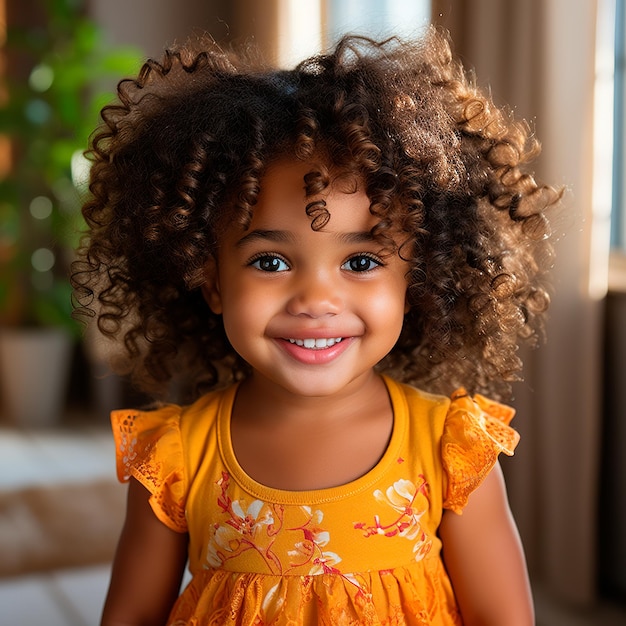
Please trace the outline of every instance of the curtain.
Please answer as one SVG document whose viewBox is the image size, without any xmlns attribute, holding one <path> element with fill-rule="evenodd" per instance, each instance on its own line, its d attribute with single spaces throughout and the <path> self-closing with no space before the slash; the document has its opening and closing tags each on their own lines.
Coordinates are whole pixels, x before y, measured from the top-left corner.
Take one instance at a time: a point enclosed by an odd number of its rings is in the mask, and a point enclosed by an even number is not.
<svg viewBox="0 0 626 626">
<path fill-rule="evenodd" d="M 580 605 L 593 602 L 596 592 L 598 463 L 601 426 L 602 298 L 590 289 L 590 282 L 597 269 L 608 264 L 608 249 L 591 252 L 594 230 L 592 195 L 594 60 L 597 2 L 584 0 L 525 0 L 513 3 L 496 0 L 433 0 L 433 20 L 450 30 L 456 51 L 468 68 L 475 68 L 479 84 L 490 87 L 496 104 L 508 103 L 514 115 L 531 121 L 544 149 L 534 168 L 538 179 L 566 188 L 561 213 L 552 220 L 558 238 L 556 263 L 552 273 L 553 295 L 546 344 L 537 350 L 525 352 L 525 382 L 516 386 L 514 404 L 519 413 L 514 423 L 523 436 L 516 458 L 503 463 L 509 487 L 509 495 L 524 543 L 533 580 L 561 600 Z"/>
</svg>

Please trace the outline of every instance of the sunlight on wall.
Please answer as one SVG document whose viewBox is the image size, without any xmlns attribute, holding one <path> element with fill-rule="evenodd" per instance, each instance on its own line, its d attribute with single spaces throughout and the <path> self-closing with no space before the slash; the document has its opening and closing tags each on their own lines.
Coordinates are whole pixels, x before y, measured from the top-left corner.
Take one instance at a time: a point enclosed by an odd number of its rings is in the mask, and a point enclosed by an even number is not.
<svg viewBox="0 0 626 626">
<path fill-rule="evenodd" d="M 288 67 L 332 44 L 344 33 L 355 33 L 380 38 L 396 35 L 404 37 L 412 37 L 417 35 L 429 24 L 431 15 L 431 0 L 278 0 L 278 64 L 283 67 Z"/>
<path fill-rule="evenodd" d="M 593 221 L 591 233 L 590 267 L 588 291 L 591 298 L 600 299 L 606 296 L 608 285 L 608 253 L 610 242 L 612 196 L 614 118 L 613 112 L 614 94 L 614 31 L 615 19 L 614 2 L 610 0 L 602 0 L 598 6 L 596 63 L 594 130 L 594 159 L 592 209 Z"/>
<path fill-rule="evenodd" d="M 431 15 L 431 0 L 327 0 L 327 35 L 330 42 L 336 41 L 341 35 L 349 32 L 380 38 L 396 35 L 409 38 L 418 35 L 429 23 Z"/>
<path fill-rule="evenodd" d="M 278 64 L 282 67 L 292 66 L 303 59 L 319 52 L 322 44 L 322 25 L 321 2 L 317 0 L 279 0 L 278 9 L 279 20 L 278 29 Z"/>
</svg>

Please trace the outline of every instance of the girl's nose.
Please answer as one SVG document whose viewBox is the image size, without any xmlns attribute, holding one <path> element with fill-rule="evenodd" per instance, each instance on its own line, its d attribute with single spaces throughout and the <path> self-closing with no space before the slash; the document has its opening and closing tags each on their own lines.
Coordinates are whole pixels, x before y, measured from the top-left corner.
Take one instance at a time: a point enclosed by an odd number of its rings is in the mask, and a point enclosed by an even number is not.
<svg viewBox="0 0 626 626">
<path fill-rule="evenodd" d="M 299 276 L 295 282 L 294 289 L 288 302 L 287 309 L 290 314 L 296 316 L 305 316 L 313 318 L 318 318 L 331 315 L 336 315 L 343 309 L 343 296 L 339 287 L 328 275 L 309 276 Z"/>
</svg>

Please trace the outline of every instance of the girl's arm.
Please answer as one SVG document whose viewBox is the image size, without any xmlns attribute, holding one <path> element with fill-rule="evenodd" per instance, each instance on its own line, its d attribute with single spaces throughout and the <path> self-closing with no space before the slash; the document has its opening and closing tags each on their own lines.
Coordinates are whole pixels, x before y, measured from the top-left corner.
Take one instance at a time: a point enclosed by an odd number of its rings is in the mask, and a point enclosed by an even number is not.
<svg viewBox="0 0 626 626">
<path fill-rule="evenodd" d="M 531 626 L 535 623 L 532 599 L 524 555 L 518 533 L 509 508 L 501 466 L 497 465 L 471 497 L 461 516 L 445 510 L 439 533 L 443 543 L 443 556 L 461 612 L 465 626 Z"/>
<path fill-rule="evenodd" d="M 153 626 L 165 624 L 173 604 L 178 596 L 183 573 L 187 559 L 188 535 L 175 532 L 160 522 L 154 514 L 148 501 L 150 493 L 135 479 L 131 477 L 129 486 L 126 518 L 114 560 L 111 581 L 100 626 Z"/>
</svg>

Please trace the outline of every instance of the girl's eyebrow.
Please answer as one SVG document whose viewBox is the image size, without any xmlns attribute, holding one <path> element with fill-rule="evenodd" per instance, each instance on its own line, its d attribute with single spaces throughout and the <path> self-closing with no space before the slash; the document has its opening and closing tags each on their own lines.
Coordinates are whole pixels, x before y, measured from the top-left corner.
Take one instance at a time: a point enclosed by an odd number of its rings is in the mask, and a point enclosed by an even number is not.
<svg viewBox="0 0 626 626">
<path fill-rule="evenodd" d="M 293 243 L 296 239 L 292 233 L 288 231 L 278 230 L 273 230 L 255 229 L 244 236 L 235 243 L 237 248 L 242 247 L 256 240 L 261 240 L 279 243 Z M 338 233 L 335 235 L 339 242 L 347 244 L 364 243 L 370 243 L 376 241 L 376 237 L 369 231 L 352 232 Z"/>
<path fill-rule="evenodd" d="M 244 236 L 235 243 L 236 247 L 242 247 L 253 241 L 259 240 L 263 240 L 280 243 L 284 243 L 293 242 L 295 238 L 289 231 L 255 229 Z"/>
<path fill-rule="evenodd" d="M 356 243 L 369 243 L 378 241 L 374 235 L 373 235 L 371 231 L 358 231 L 354 232 L 339 233 L 336 238 L 343 243 L 351 244 Z"/>
</svg>

